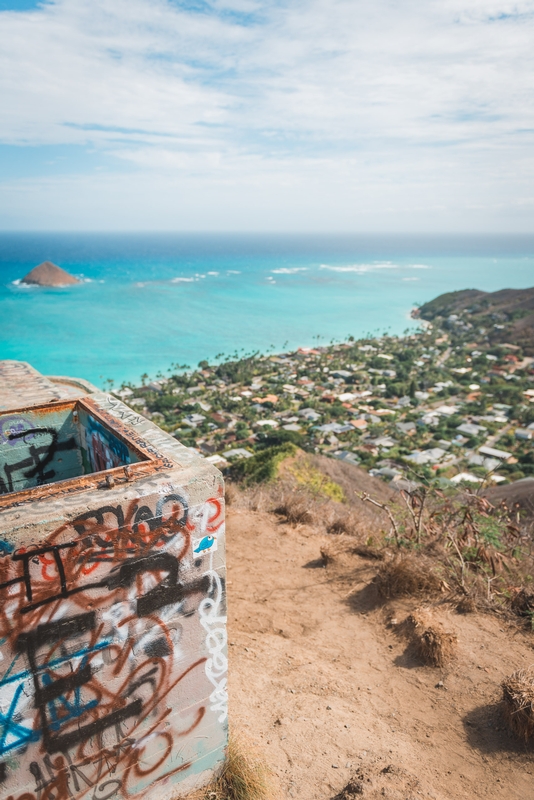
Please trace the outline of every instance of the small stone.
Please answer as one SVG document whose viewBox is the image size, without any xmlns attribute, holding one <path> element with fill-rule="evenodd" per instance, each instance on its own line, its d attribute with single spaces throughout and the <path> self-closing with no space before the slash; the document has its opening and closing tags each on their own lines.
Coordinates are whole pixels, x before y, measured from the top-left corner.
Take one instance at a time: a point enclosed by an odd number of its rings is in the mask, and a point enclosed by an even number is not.
<svg viewBox="0 0 534 800">
<path fill-rule="evenodd" d="M 326 710 L 332 710 L 332 707 L 329 705 L 327 705 L 326 708 Z"/>
<path fill-rule="evenodd" d="M 435 688 L 444 688 L 444 683 L 443 681 L 439 681 L 435 686 Z"/>
<path fill-rule="evenodd" d="M 337 769 L 339 768 L 339 766 L 334 764 L 332 764 L 332 768 Z"/>
</svg>

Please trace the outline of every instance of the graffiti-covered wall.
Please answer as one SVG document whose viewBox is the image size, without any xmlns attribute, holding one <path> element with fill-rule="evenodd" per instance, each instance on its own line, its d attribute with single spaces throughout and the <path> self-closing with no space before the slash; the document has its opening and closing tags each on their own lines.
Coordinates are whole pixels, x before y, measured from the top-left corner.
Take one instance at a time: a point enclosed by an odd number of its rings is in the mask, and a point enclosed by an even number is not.
<svg viewBox="0 0 534 800">
<path fill-rule="evenodd" d="M 70 409 L 49 409 L 44 407 L 39 413 L 32 411 L 0 414 L 0 494 L 13 492 L 50 482 L 67 479 L 84 473 L 79 442 L 78 426 Z"/>
<path fill-rule="evenodd" d="M 138 462 L 137 454 L 108 427 L 104 425 L 78 403 L 63 404 L 50 405 L 15 413 L 11 412 L 0 413 L 0 495 L 34 487 Z"/>
<path fill-rule="evenodd" d="M 179 796 L 198 783 L 205 783 L 223 761 L 227 739 L 226 626 L 224 579 L 224 508 L 220 475 L 186 452 L 187 468 L 177 462 L 174 470 L 110 490 L 86 492 L 0 512 L 0 792 L 5 800 L 104 800 Z M 165 435 L 140 417 L 136 435 L 153 436 L 165 446 Z M 167 456 L 182 447 L 170 440 Z"/>
</svg>

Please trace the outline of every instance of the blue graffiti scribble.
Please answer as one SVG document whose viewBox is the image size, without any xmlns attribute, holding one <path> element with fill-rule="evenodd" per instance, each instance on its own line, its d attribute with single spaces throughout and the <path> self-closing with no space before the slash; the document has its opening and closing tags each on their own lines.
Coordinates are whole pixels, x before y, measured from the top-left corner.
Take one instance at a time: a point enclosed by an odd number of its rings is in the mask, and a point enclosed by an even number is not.
<svg viewBox="0 0 534 800">
<path fill-rule="evenodd" d="M 206 536 L 199 542 L 198 547 L 194 549 L 194 553 L 199 553 L 202 551 L 207 550 L 211 548 L 214 542 L 214 537 L 210 536 Z"/>
<path fill-rule="evenodd" d="M 16 663 L 21 659 L 18 654 L 0 680 L 0 690 L 5 686 L 15 682 L 20 682 L 15 690 L 13 699 L 5 715 L 0 712 L 0 756 L 10 751 L 40 740 L 42 733 L 41 729 L 31 729 L 24 727 L 21 723 L 21 714 L 17 710 L 17 706 L 24 688 L 24 682 L 32 676 L 31 670 L 25 669 L 13 674 Z M 74 691 L 74 697 L 70 703 L 63 695 L 48 703 L 48 711 L 51 721 L 51 729 L 55 731 L 68 720 L 78 717 L 98 704 L 97 699 L 82 705 L 80 693 L 81 687 L 77 687 Z M 112 639 L 106 639 L 93 646 L 81 648 L 75 652 L 55 658 L 46 664 L 37 667 L 42 674 L 41 678 L 43 685 L 49 685 L 55 681 L 44 671 L 81 657 L 81 667 L 86 664 L 89 656 L 110 646 Z M 63 708 L 59 715 L 56 703 L 62 704 Z M 1 640 L 0 645 L 5 641 Z"/>
<path fill-rule="evenodd" d="M 14 546 L 10 543 L 4 540 L 0 540 L 0 556 L 3 555 L 10 554 L 15 550 Z"/>
<path fill-rule="evenodd" d="M 93 700 L 85 704 L 81 703 L 81 687 L 77 686 L 74 690 L 74 697 L 72 702 L 69 702 L 65 696 L 61 695 L 55 700 L 48 703 L 48 712 L 50 716 L 50 729 L 54 731 L 59 731 L 61 726 L 70 719 L 77 718 L 98 705 L 98 700 Z M 44 686 L 52 685 L 55 681 L 48 674 L 44 673 L 42 677 L 42 682 Z M 87 664 L 87 659 L 85 656 L 80 663 L 80 670 Z M 60 715 L 58 709 L 55 703 L 60 703 L 62 707 Z"/>
<path fill-rule="evenodd" d="M 28 745 L 30 743 L 39 741 L 41 734 L 40 730 L 35 730 L 27 728 L 20 723 L 20 714 L 16 711 L 19 700 L 24 688 L 22 682 L 16 688 L 10 707 L 5 715 L 0 712 L 0 754 L 4 754 L 16 748 Z"/>
</svg>

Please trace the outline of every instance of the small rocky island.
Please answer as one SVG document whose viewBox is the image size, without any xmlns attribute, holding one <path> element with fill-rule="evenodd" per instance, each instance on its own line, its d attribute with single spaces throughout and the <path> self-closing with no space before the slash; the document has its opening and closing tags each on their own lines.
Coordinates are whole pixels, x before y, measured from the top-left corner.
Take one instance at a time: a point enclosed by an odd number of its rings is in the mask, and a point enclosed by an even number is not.
<svg viewBox="0 0 534 800">
<path fill-rule="evenodd" d="M 56 287 L 80 283 L 79 279 L 76 278 L 58 266 L 49 261 L 45 261 L 40 264 L 30 271 L 21 281 L 21 283 L 35 285 L 51 287 Z"/>
</svg>

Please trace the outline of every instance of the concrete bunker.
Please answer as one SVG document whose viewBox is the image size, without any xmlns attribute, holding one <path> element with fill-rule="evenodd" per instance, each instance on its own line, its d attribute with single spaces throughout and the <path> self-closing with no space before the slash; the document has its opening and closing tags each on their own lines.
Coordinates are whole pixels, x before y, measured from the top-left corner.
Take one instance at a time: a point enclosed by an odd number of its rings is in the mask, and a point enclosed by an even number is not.
<svg viewBox="0 0 534 800">
<path fill-rule="evenodd" d="M 224 487 L 221 474 L 201 457 L 113 396 L 74 379 L 44 377 L 22 362 L 0 362 L 0 661 L 7 666 L 0 671 L 0 781 L 3 795 L 18 800 L 173 800 L 210 781 L 224 763 L 227 741 L 227 680 Z"/>
<path fill-rule="evenodd" d="M 28 490 L 36 487 L 115 469 L 148 460 L 148 456 L 140 451 L 125 435 L 121 435 L 83 399 L 71 402 L 49 403 L 34 407 L 0 413 L 0 495 Z"/>
</svg>

